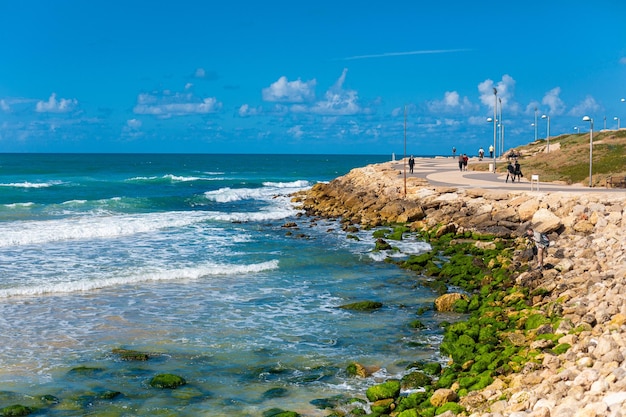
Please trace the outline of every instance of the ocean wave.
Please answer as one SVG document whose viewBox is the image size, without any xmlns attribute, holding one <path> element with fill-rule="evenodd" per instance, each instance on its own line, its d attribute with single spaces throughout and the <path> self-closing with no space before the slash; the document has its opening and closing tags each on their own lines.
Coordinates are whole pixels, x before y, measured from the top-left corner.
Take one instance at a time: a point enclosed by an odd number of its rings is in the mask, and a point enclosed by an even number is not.
<svg viewBox="0 0 626 417">
<path fill-rule="evenodd" d="M 219 178 L 211 178 L 192 176 L 180 176 L 171 174 L 167 174 L 162 176 L 140 177 L 135 177 L 127 179 L 126 181 L 131 182 L 171 182 L 169 183 L 178 182 L 206 181 L 214 181 Z"/>
<path fill-rule="evenodd" d="M 25 188 L 43 188 L 52 187 L 64 183 L 60 181 L 50 181 L 52 182 L 36 183 L 29 182 L 9 183 L 0 183 L 0 187 L 4 187 Z"/>
<path fill-rule="evenodd" d="M 310 182 L 302 180 L 301 181 L 285 182 L 263 182 L 264 187 L 256 188 L 236 188 L 226 187 L 215 190 L 205 192 L 204 195 L 208 200 L 220 203 L 226 203 L 244 200 L 266 200 L 274 198 L 277 195 L 284 195 L 309 187 Z"/>
<path fill-rule="evenodd" d="M 100 239 L 108 239 L 167 229 L 181 228 L 195 224 L 209 221 L 232 222 L 257 222 L 279 220 L 294 215 L 293 209 L 287 206 L 281 207 L 273 205 L 270 209 L 256 212 L 235 212 L 231 213 L 215 211 L 178 211 L 162 213 L 149 213 L 129 215 L 111 215 L 107 213 L 97 213 L 99 215 L 39 221 L 22 221 L 0 224 L 0 247 L 18 246 L 75 240 Z"/>
<path fill-rule="evenodd" d="M 263 185 L 267 187 L 284 188 L 306 188 L 310 186 L 311 185 L 309 181 L 305 180 L 295 180 L 297 181 L 287 182 L 263 182 Z"/>
<path fill-rule="evenodd" d="M 223 203 L 252 199 L 267 199 L 269 195 L 266 189 L 260 188 L 244 188 L 234 189 L 229 187 L 225 187 L 219 189 L 205 192 L 204 195 L 208 200 Z"/>
<path fill-rule="evenodd" d="M 101 238 L 111 238 L 130 235 L 172 227 L 181 227 L 206 220 L 210 216 L 204 212 L 169 212 L 116 216 L 90 216 L 40 221 L 29 221 L 13 222 L 6 224 L 0 224 L 0 247 L 17 246 L 55 242 L 70 240 Z"/>
<path fill-rule="evenodd" d="M 14 203 L 4 204 L 4 207 L 11 208 L 31 207 L 35 205 L 35 203 L 33 202 L 25 202 L 23 203 Z"/>
<path fill-rule="evenodd" d="M 179 268 L 171 270 L 149 271 L 143 271 L 139 273 L 116 277 L 66 282 L 49 283 L 35 286 L 0 289 L 0 298 L 6 298 L 20 296 L 34 296 L 64 293 L 85 292 L 117 286 L 138 284 L 148 282 L 197 280 L 205 277 L 221 275 L 243 275 L 278 269 L 279 265 L 278 259 L 264 262 L 246 265 L 236 264 L 218 264 L 210 263 L 188 268 Z"/>
</svg>

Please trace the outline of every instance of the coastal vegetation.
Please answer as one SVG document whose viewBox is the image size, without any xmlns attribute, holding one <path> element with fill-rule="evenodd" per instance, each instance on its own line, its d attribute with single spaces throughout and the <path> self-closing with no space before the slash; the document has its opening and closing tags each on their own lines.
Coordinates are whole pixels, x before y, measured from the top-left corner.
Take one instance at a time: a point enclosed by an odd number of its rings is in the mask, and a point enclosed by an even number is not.
<svg viewBox="0 0 626 417">
<path fill-rule="evenodd" d="M 548 151 L 548 142 L 545 138 L 510 150 L 506 154 L 519 154 L 519 161 L 522 166 L 522 171 L 527 175 L 538 174 L 542 181 L 551 182 L 562 182 L 566 184 L 582 183 L 588 185 L 589 179 L 590 133 L 586 133 L 564 134 L 550 138 Z M 594 186 L 605 186 L 610 177 L 626 179 L 626 130 L 606 130 L 593 133 L 592 182 Z M 472 164 L 470 169 L 486 171 L 489 167 L 489 160 L 484 162 Z M 506 173 L 506 165 L 501 163 L 496 166 L 499 172 Z"/>
<path fill-rule="evenodd" d="M 408 233 L 416 233 L 431 245 L 432 250 L 423 254 L 410 256 L 402 260 L 388 260 L 427 278 L 422 282 L 444 295 L 452 288 L 462 291 L 462 296 L 452 298 L 453 302 L 443 309 L 463 314 L 465 318 L 460 321 L 443 324 L 444 337 L 440 347 L 442 356 L 450 359 L 445 366 L 435 362 L 413 362 L 408 365 L 406 376 L 399 380 L 389 380 L 369 388 L 366 393 L 369 403 L 369 410 L 363 403 L 347 398 L 330 415 L 339 417 L 364 415 L 377 416 L 391 415 L 401 417 L 430 417 L 449 411 L 455 414 L 467 411 L 458 401 L 473 391 L 481 390 L 493 383 L 496 377 L 508 375 L 540 362 L 545 353 L 558 354 L 565 352 L 569 345 L 557 343 L 561 336 L 554 334 L 560 323 L 559 309 L 552 305 L 547 309 L 539 307 L 542 297 L 550 292 L 544 288 L 531 288 L 516 284 L 515 278 L 523 271 L 528 271 L 527 244 L 524 239 L 505 239 L 467 231 L 460 234 L 452 232 L 438 236 L 439 226 L 431 230 L 413 230 Z M 347 369 L 348 374 L 358 377 L 366 377 L 365 365 L 351 362 Z M 380 229 L 372 234 L 379 239 L 383 230 L 386 236 L 394 235 L 389 229 Z M 407 232 L 407 225 L 397 225 L 393 230 Z M 418 332 L 421 327 L 410 323 Z"/>
</svg>

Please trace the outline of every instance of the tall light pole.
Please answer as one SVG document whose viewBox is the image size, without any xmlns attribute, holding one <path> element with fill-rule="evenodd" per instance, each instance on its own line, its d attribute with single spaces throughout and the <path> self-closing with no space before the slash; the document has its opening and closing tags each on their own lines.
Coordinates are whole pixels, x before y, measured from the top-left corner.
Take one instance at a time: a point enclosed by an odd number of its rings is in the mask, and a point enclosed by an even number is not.
<svg viewBox="0 0 626 417">
<path fill-rule="evenodd" d="M 496 170 L 496 150 L 497 122 L 497 102 L 498 104 L 497 97 L 497 90 L 494 86 L 493 90 L 494 96 L 494 107 L 493 128 L 493 132 L 494 138 L 493 145 L 494 149 L 493 156 L 493 171 L 495 174 Z"/>
<path fill-rule="evenodd" d="M 502 111 L 502 99 L 500 98 L 498 99 L 499 103 L 499 113 L 500 133 L 500 151 L 499 155 L 501 158 L 503 151 L 504 147 L 504 129 Z"/>
<path fill-rule="evenodd" d="M 593 147 L 593 123 L 594 125 L 593 119 L 588 116 L 584 116 L 582 120 L 584 121 L 588 121 L 590 124 L 590 140 L 589 161 L 589 187 L 593 187 L 592 178 L 592 169 Z"/>
<path fill-rule="evenodd" d="M 533 125 L 534 127 L 535 133 L 534 131 L 535 135 L 534 139 L 536 143 L 537 139 L 538 141 L 537 124 L 537 120 L 538 110 L 536 106 L 534 110 L 535 114 L 535 121 Z"/>
<path fill-rule="evenodd" d="M 614 120 L 618 121 L 617 122 L 617 130 L 620 130 L 620 118 L 618 117 L 614 117 Z"/>
<path fill-rule="evenodd" d="M 407 120 L 407 107 L 405 104 L 404 113 L 404 155 L 403 159 L 404 175 L 404 196 L 406 199 L 407 191 L 407 169 L 406 164 L 407 166 L 406 153 L 406 146 L 407 126 L 406 128 Z"/>
<path fill-rule="evenodd" d="M 547 153 L 549 153 L 550 149 L 550 118 L 549 116 L 544 114 L 544 115 L 541 116 L 542 119 L 547 119 L 547 138 L 546 136 L 547 142 Z"/>
</svg>

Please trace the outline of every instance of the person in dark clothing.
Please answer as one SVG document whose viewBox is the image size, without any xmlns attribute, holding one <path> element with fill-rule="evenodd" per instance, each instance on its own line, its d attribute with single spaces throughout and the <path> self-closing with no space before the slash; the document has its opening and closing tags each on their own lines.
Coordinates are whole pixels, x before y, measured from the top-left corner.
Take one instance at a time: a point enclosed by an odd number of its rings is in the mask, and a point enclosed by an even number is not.
<svg viewBox="0 0 626 417">
<path fill-rule="evenodd" d="M 514 166 L 514 180 L 517 179 L 519 183 L 521 181 L 521 177 L 523 177 L 520 164 L 516 158 Z"/>
<path fill-rule="evenodd" d="M 409 159 L 409 167 L 410 173 L 413 173 L 415 162 L 415 160 L 412 154 Z"/>
<path fill-rule="evenodd" d="M 461 171 L 463 171 L 464 162 L 464 158 L 463 154 L 460 154 L 458 158 L 458 163 L 460 172 Z"/>
<path fill-rule="evenodd" d="M 510 176 L 512 182 L 515 182 L 515 169 L 512 163 L 511 164 L 510 160 L 507 166 L 507 176 L 505 182 L 508 182 Z"/>
</svg>

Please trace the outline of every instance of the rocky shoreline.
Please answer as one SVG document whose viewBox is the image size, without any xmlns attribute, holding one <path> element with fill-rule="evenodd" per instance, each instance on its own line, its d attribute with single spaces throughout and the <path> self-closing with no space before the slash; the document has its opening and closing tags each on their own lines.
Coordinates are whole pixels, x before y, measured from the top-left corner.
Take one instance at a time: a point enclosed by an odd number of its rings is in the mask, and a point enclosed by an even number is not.
<svg viewBox="0 0 626 417">
<path fill-rule="evenodd" d="M 516 284 L 542 290 L 542 295 L 534 299 L 533 309 L 552 309 L 557 306 L 561 319 L 555 333 L 559 338 L 557 343 L 572 346 L 562 354 L 547 350 L 518 372 L 497 378 L 488 387 L 462 395 L 458 402 L 473 416 L 592 417 L 597 416 L 626 417 L 626 233 L 626 193 L 497 191 L 477 188 L 439 187 L 430 185 L 426 179 L 413 177 L 407 179 L 389 162 L 356 169 L 326 184 L 318 184 L 297 199 L 308 215 L 343 219 L 347 223 L 370 227 L 398 223 L 403 223 L 415 230 L 428 231 L 438 236 L 475 232 L 511 239 L 520 238 L 527 224 L 550 236 L 552 243 L 544 262 L 547 268 L 542 272 L 521 268 L 515 275 Z"/>
</svg>

